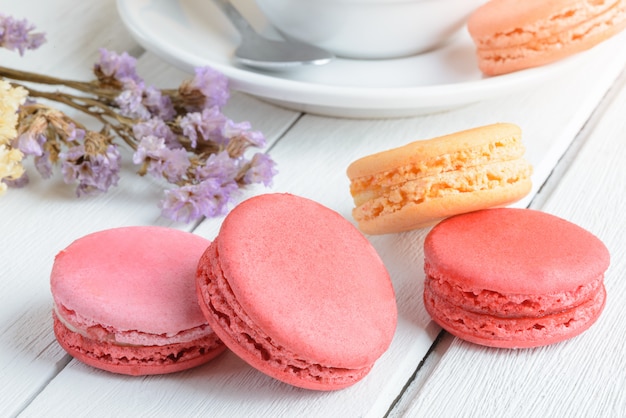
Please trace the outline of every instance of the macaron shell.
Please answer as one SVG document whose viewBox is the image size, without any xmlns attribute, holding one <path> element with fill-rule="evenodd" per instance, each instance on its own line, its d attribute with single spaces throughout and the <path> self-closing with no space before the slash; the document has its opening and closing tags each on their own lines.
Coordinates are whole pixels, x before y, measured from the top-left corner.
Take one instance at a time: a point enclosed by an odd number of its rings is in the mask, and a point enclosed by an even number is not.
<svg viewBox="0 0 626 418">
<path fill-rule="evenodd" d="M 181 331 L 204 325 L 206 321 L 197 303 L 194 282 L 196 264 L 202 253 L 210 245 L 210 241 L 196 235 L 173 229 L 147 226 L 116 228 L 97 232 L 78 239 L 56 256 L 51 275 L 51 289 L 56 304 L 76 313 L 76 321 L 82 321 L 84 326 L 102 325 L 120 331 L 138 330 L 144 333 L 173 336 Z"/>
<path fill-rule="evenodd" d="M 201 304 L 213 329 L 233 351 L 257 369 L 273 377 L 296 386 L 321 390 L 330 390 L 351 385 L 363 377 L 391 343 L 397 320 L 395 297 L 389 276 L 377 253 L 364 236 L 339 214 L 311 200 L 287 194 L 271 194 L 254 197 L 240 204 L 227 216 L 214 243 L 202 257 L 198 271 L 198 288 Z"/>
<path fill-rule="evenodd" d="M 603 275 L 609 266 L 610 256 L 606 246 L 592 233 L 562 218 L 535 210 L 510 208 L 496 208 L 469 213 L 450 218 L 436 225 L 425 239 L 424 248 L 425 260 L 432 268 L 438 277 L 445 277 L 466 291 L 478 291 L 485 289 L 504 294 L 540 295 L 574 290 L 591 282 Z"/>
<path fill-rule="evenodd" d="M 239 303 L 255 324 L 280 344 L 306 354 L 310 361 L 348 368 L 369 365 L 382 354 L 390 342 L 394 331 L 397 314 L 394 292 L 386 269 L 375 250 L 364 237 L 340 215 L 314 202 L 289 195 L 265 195 L 257 199 L 246 201 L 225 220 L 217 240 L 220 264 Z M 255 239 L 245 239 L 252 234 Z"/>
<path fill-rule="evenodd" d="M 474 165 L 497 158 L 507 159 L 506 155 L 512 152 L 516 158 L 524 154 L 524 147 L 519 145 L 522 132 L 518 125 L 508 123 L 497 123 L 473 128 L 429 139 L 414 141 L 403 146 L 365 156 L 351 163 L 346 170 L 347 175 L 352 181 L 365 176 L 373 176 L 383 172 L 397 170 L 406 165 L 416 165 L 415 171 L 424 171 L 423 175 L 430 175 L 453 169 L 460 164 L 467 164 L 472 161 Z M 484 159 L 484 155 L 489 155 L 489 159 Z"/>
<path fill-rule="evenodd" d="M 278 344 L 253 323 L 237 301 L 221 271 L 217 255 L 215 242 L 203 256 L 200 262 L 198 288 L 200 304 L 211 326 L 230 350 L 253 367 L 271 377 L 291 385 L 308 389 L 325 391 L 341 389 L 352 385 L 368 374 L 373 365 L 352 369 L 327 367 L 309 362 L 306 357 Z M 211 277 L 210 281 L 205 279 Z"/>
</svg>

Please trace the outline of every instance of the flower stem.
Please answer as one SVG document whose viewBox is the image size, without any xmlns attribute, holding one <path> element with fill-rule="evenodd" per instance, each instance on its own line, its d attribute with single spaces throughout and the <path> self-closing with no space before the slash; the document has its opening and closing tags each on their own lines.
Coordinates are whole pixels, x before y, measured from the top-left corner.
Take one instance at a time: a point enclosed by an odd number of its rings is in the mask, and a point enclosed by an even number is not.
<svg viewBox="0 0 626 418">
<path fill-rule="evenodd" d="M 69 87 L 83 92 L 105 97 L 112 100 L 120 93 L 117 89 L 102 88 L 91 82 L 85 82 L 63 79 L 36 73 L 19 70 L 15 70 L 7 67 L 0 66 L 0 76 L 10 79 L 41 84 L 63 86 Z"/>
<path fill-rule="evenodd" d="M 86 114 L 96 119 L 105 125 L 110 127 L 121 137 L 124 142 L 134 150 L 137 150 L 137 145 L 127 131 L 135 122 L 134 120 L 120 115 L 114 112 L 104 104 L 97 100 L 86 97 L 81 97 L 59 92 L 44 92 L 21 85 L 25 89 L 29 92 L 29 96 L 42 98 L 61 103 Z M 117 123 L 112 123 L 108 118 L 114 119 Z"/>
</svg>

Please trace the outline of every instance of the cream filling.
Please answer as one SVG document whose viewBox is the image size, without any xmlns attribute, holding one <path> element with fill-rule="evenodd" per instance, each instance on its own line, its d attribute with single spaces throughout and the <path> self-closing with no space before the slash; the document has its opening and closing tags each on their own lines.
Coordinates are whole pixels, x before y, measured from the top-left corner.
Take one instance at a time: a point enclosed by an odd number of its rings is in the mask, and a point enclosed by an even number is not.
<svg viewBox="0 0 626 418">
<path fill-rule="evenodd" d="M 457 194 L 496 189 L 528 180 L 532 173 L 532 166 L 524 159 L 498 162 L 451 171 L 443 172 L 436 175 L 419 178 L 395 185 L 378 187 L 365 190 L 354 196 L 356 208 L 352 211 L 356 220 L 365 220 L 396 212 L 410 204 L 419 204 L 429 200 Z"/>
<path fill-rule="evenodd" d="M 351 179 L 350 189 L 353 196 L 357 196 L 362 193 L 379 189 L 389 188 L 402 183 L 453 171 L 457 171 L 472 167 L 480 166 L 500 161 L 516 160 L 524 156 L 525 148 L 519 137 L 511 137 L 495 141 L 476 147 L 458 150 L 454 152 L 418 160 L 393 169 Z"/>
<path fill-rule="evenodd" d="M 63 326 L 72 332 L 80 335 L 85 338 L 124 347 L 164 346 L 173 344 L 188 343 L 210 336 L 213 332 L 209 325 L 205 324 L 173 334 L 157 334 L 147 333 L 135 330 L 123 331 L 115 331 L 107 327 L 100 325 L 95 325 L 83 327 L 72 322 L 61 313 L 61 309 L 65 312 L 72 312 L 64 308 L 59 309 L 56 303 L 53 306 L 54 313 Z"/>
<path fill-rule="evenodd" d="M 502 294 L 493 290 L 463 288 L 458 285 L 450 283 L 432 271 L 430 265 L 427 261 L 425 265 L 426 277 L 425 286 L 429 287 L 430 291 L 434 296 L 444 300 L 453 305 L 461 308 L 465 311 L 511 319 L 525 317 L 544 316 L 564 311 L 576 306 L 593 297 L 603 285 L 604 274 L 591 281 L 572 290 L 538 295 L 534 294 Z"/>
<path fill-rule="evenodd" d="M 544 344 L 546 340 L 551 340 L 562 335 L 576 335 L 578 330 L 582 331 L 597 319 L 602 311 L 605 301 L 605 291 L 602 286 L 587 300 L 582 301 L 579 305 L 557 312 L 542 316 L 533 316 L 518 318 L 509 318 L 466 311 L 433 293 L 429 287 L 424 288 L 424 300 L 428 311 L 434 319 L 451 332 L 455 330 L 463 335 L 468 333 L 476 337 L 489 340 L 511 341 L 521 337 L 527 342 L 528 335 L 534 341 Z"/>
</svg>

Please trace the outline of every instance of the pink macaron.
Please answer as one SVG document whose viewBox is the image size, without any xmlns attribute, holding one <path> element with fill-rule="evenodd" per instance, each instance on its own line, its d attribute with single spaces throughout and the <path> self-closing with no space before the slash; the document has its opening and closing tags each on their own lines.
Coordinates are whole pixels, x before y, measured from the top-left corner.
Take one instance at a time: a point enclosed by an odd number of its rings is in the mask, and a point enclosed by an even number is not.
<svg viewBox="0 0 626 418">
<path fill-rule="evenodd" d="M 478 211 L 449 218 L 436 225 L 427 235 L 424 245 L 425 265 L 424 304 L 432 319 L 456 337 L 482 345 L 506 348 L 534 347 L 551 344 L 574 337 L 589 328 L 599 317 L 605 304 L 604 274 L 609 265 L 610 257 L 607 248 L 596 236 L 571 222 L 543 212 L 529 209 L 500 208 Z"/>
<path fill-rule="evenodd" d="M 56 256 L 51 274 L 51 289 L 54 301 L 54 331 L 60 345 L 75 358 L 94 367 L 116 373 L 135 375 L 159 374 L 180 371 L 205 363 L 224 351 L 225 347 L 207 323 L 198 305 L 195 287 L 195 274 L 198 259 L 210 244 L 208 240 L 193 234 L 168 228 L 143 226 L 110 229 L 90 234 L 75 241 Z"/>
<path fill-rule="evenodd" d="M 396 300 L 388 272 L 372 245 L 354 226 L 339 214 L 311 200 L 288 194 L 265 194 L 246 200 L 233 209 L 224 220 L 218 236 L 199 261 L 197 282 L 200 304 L 210 325 L 229 348 L 253 367 L 278 380 L 299 387 L 317 390 L 333 390 L 350 386 L 366 376 L 376 361 L 388 348 L 394 335 L 397 319 Z"/>
</svg>

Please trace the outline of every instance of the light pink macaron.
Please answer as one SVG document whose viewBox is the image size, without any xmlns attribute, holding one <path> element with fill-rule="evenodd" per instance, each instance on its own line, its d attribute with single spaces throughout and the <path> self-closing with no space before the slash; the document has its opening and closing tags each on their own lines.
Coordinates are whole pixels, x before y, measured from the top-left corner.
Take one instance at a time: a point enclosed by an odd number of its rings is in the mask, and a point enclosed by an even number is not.
<svg viewBox="0 0 626 418">
<path fill-rule="evenodd" d="M 210 244 L 208 240 L 190 233 L 162 227 L 139 226 L 110 229 L 90 234 L 75 241 L 56 256 L 51 274 L 51 289 L 54 301 L 54 331 L 60 345 L 75 358 L 94 367 L 112 372 L 133 375 L 161 374 L 183 370 L 205 363 L 224 351 L 225 347 L 207 323 L 198 305 L 195 289 L 195 273 L 198 259 Z"/>
<path fill-rule="evenodd" d="M 487 346 L 510 348 L 542 346 L 574 337 L 587 329 L 598 319 L 605 305 L 606 293 L 604 283 L 604 274 L 608 267 L 610 258 L 607 248 L 596 236 L 569 221 L 540 211 L 525 209 L 500 208 L 477 211 L 449 218 L 436 225 L 426 237 L 424 247 L 426 280 L 424 286 L 424 302 L 427 310 L 435 322 L 454 335 L 468 341 Z"/>
<path fill-rule="evenodd" d="M 233 352 L 261 372 L 291 385 L 314 390 L 333 390 L 353 385 L 367 375 L 376 361 L 388 348 L 394 335 L 397 319 L 397 310 L 394 291 L 386 268 L 372 245 L 355 227 L 338 213 L 311 200 L 288 194 L 266 194 L 248 199 L 233 209 L 224 220 L 218 236 L 200 260 L 197 283 L 201 307 L 215 332 Z"/>
</svg>

